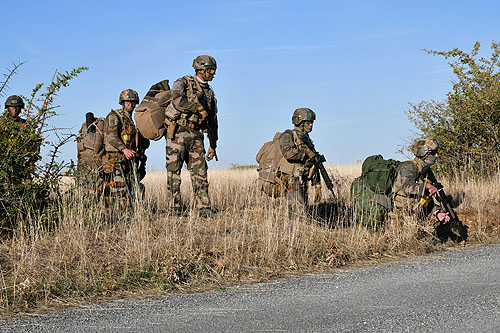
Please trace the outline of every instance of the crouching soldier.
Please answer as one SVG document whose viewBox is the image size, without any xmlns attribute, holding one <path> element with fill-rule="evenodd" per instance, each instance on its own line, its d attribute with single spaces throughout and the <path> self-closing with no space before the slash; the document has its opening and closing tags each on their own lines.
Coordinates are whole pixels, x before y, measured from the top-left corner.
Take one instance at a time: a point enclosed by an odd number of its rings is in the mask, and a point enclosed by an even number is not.
<svg viewBox="0 0 500 333">
<path fill-rule="evenodd" d="M 392 188 L 392 192 L 394 196 L 393 211 L 389 216 L 397 218 L 410 215 L 415 216 L 422 221 L 431 215 L 435 215 L 436 221 L 434 224 L 434 235 L 444 241 L 449 237 L 455 240 L 465 240 L 467 237 L 467 226 L 463 225 L 456 215 L 453 209 L 451 197 L 446 195 L 442 189 L 442 185 L 438 183 L 434 176 L 431 166 L 435 164 L 439 156 L 438 154 L 439 144 L 437 140 L 431 137 L 417 139 L 411 149 L 415 157 L 415 159 L 401 162 L 398 168 L 397 175 Z M 452 227 L 457 230 L 451 230 Z"/>
<path fill-rule="evenodd" d="M 114 197 L 129 198 L 138 190 L 143 192 L 143 185 L 139 183 L 145 176 L 146 172 L 145 166 L 146 158 L 144 152 L 149 146 L 149 140 L 145 139 L 137 130 L 132 119 L 132 113 L 139 101 L 138 93 L 131 89 L 127 89 L 121 92 L 119 99 L 119 103 L 123 107 L 121 109 L 113 110 L 108 114 L 105 121 L 106 125 L 106 131 L 104 137 L 105 153 L 103 157 L 103 168 L 105 175 L 105 195 Z"/>
<path fill-rule="evenodd" d="M 314 202 L 319 202 L 321 199 L 321 188 L 320 175 L 316 166 L 320 163 L 324 162 L 324 157 L 316 152 L 315 148 L 309 134 L 313 128 L 313 124 L 316 118 L 315 112 L 308 108 L 299 108 L 294 111 L 292 118 L 292 122 L 294 126 L 293 130 L 287 130 L 282 133 L 279 138 L 280 145 L 283 156 L 290 165 L 292 171 L 288 174 L 284 173 L 282 175 L 286 192 L 286 196 L 289 200 L 294 211 L 297 205 L 307 206 L 308 202 L 308 182 L 314 189 Z M 282 166 L 283 171 L 286 169 Z"/>
</svg>

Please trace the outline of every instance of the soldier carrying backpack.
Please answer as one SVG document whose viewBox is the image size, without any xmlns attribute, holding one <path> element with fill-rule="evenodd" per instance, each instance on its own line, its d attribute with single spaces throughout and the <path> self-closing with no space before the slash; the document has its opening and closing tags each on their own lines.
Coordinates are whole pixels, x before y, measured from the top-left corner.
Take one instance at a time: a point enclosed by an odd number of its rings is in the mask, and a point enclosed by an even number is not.
<svg viewBox="0 0 500 333">
<path fill-rule="evenodd" d="M 287 196 L 293 204 L 307 205 L 308 201 L 308 183 L 310 182 L 314 189 L 314 202 L 319 202 L 321 199 L 321 185 L 319 168 L 323 167 L 322 164 L 325 160 L 323 156 L 316 152 L 314 145 L 309 135 L 313 127 L 313 123 L 316 118 L 315 112 L 308 108 L 299 108 L 294 111 L 292 118 L 294 129 L 276 133 L 273 140 L 265 143 L 256 156 L 256 160 L 259 164 L 258 170 L 259 174 L 258 185 L 261 190 L 271 197 Z M 327 186 L 330 179 L 328 177 Z"/>
<path fill-rule="evenodd" d="M 121 109 L 113 110 L 107 116 L 105 122 L 104 148 L 105 153 L 102 159 L 106 183 L 105 194 L 114 197 L 119 197 L 127 199 L 131 202 L 131 197 L 136 191 L 135 186 L 139 185 L 139 190 L 143 191 L 143 186 L 139 183 L 145 175 L 145 151 L 149 146 L 149 140 L 146 139 L 138 132 L 132 119 L 132 113 L 139 100 L 137 92 L 131 89 L 126 89 L 120 93 L 119 104 L 123 105 Z"/>
<path fill-rule="evenodd" d="M 366 158 L 362 166 L 362 175 L 353 181 L 350 194 L 355 221 L 371 227 L 375 227 L 381 224 L 389 214 L 393 218 L 412 215 L 417 216 L 421 221 L 430 215 L 434 215 L 437 220 L 435 227 L 434 234 L 438 239 L 445 241 L 449 238 L 455 241 L 467 240 L 467 227 L 458 218 L 452 207 L 450 196 L 445 194 L 441 184 L 437 182 L 431 169 L 432 165 L 438 160 L 439 141 L 431 137 L 416 139 L 412 147 L 416 159 L 400 162 L 393 160 L 384 160 L 381 155 L 376 155 Z"/>
</svg>

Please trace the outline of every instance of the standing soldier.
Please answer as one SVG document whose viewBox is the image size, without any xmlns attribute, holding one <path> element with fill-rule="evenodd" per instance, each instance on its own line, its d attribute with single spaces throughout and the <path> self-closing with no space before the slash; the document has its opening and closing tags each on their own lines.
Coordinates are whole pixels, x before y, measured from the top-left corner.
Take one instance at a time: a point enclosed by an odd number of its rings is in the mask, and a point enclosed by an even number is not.
<svg viewBox="0 0 500 333">
<path fill-rule="evenodd" d="M 292 165 L 291 170 L 291 174 L 283 174 L 286 191 L 286 195 L 295 207 L 298 204 L 305 207 L 308 202 L 308 182 L 311 181 L 311 184 L 314 188 L 314 201 L 319 202 L 321 198 L 321 190 L 320 175 L 316 165 L 320 163 L 324 162 L 324 157 L 316 152 L 313 142 L 308 135 L 313 130 L 313 123 L 316 118 L 315 112 L 308 108 L 299 108 L 294 111 L 292 118 L 294 129 L 285 131 L 279 136 L 281 150 L 284 158 Z"/>
<path fill-rule="evenodd" d="M 404 215 L 416 215 L 419 219 L 424 220 L 429 214 L 434 214 L 439 222 L 447 222 L 450 218 L 447 213 L 441 212 L 440 207 L 436 205 L 433 198 L 439 190 L 429 182 L 425 180 L 427 172 L 430 168 L 437 160 L 439 156 L 438 154 L 439 144 L 437 140 L 431 137 L 417 139 L 411 148 L 415 158 L 411 160 L 401 162 L 398 168 L 397 175 L 392 188 L 392 193 L 394 193 L 394 207 L 391 216 L 396 217 Z"/>
<path fill-rule="evenodd" d="M 212 210 L 208 191 L 207 162 L 217 157 L 215 151 L 218 137 L 217 102 L 213 91 L 208 82 L 213 80 L 217 66 L 214 58 L 207 55 L 201 55 L 194 59 L 192 67 L 196 70 L 194 76 L 188 75 L 175 80 L 172 90 L 172 101 L 167 108 L 166 113 L 168 127 L 167 131 L 166 152 L 167 188 L 170 196 L 172 212 L 178 216 L 186 216 L 182 203 L 180 190 L 181 184 L 181 169 L 184 162 L 186 163 L 191 176 L 193 191 L 196 198 L 196 205 L 199 209 L 199 216 L 204 217 L 216 217 L 216 212 Z M 203 133 L 208 133 L 209 147 L 205 157 L 204 138 Z"/>
<path fill-rule="evenodd" d="M 145 157 L 144 152 L 149 146 L 149 140 L 145 139 L 136 129 L 135 125 L 132 119 L 132 113 L 139 101 L 138 93 L 130 88 L 120 92 L 119 103 L 122 107 L 121 109 L 113 110 L 108 114 L 105 121 L 106 125 L 106 131 L 104 136 L 105 152 L 103 159 L 103 168 L 106 175 L 106 194 L 124 198 L 132 196 L 136 179 L 142 192 L 142 185 L 138 183 L 145 177 Z"/>
</svg>

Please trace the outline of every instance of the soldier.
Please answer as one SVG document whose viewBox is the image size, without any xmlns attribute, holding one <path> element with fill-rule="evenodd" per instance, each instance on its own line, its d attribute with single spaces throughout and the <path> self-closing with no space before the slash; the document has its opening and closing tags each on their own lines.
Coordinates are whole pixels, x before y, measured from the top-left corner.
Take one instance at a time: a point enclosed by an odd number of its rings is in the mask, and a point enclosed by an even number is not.
<svg viewBox="0 0 500 333">
<path fill-rule="evenodd" d="M 22 165 L 24 165 L 21 179 L 25 180 L 30 179 L 35 170 L 35 164 L 40 158 L 40 149 L 42 138 L 38 133 L 26 130 L 27 121 L 19 116 L 21 111 L 26 106 L 21 96 L 13 95 L 7 98 L 5 102 L 5 112 L 2 118 L 2 124 L 0 127 L 0 135 L 5 136 L 16 137 L 15 141 L 21 143 L 17 150 L 19 161 L 23 160 Z"/>
<path fill-rule="evenodd" d="M 308 202 L 308 182 L 311 181 L 311 184 L 314 188 L 314 202 L 319 202 L 321 198 L 321 190 L 320 175 L 315 165 L 324 161 L 324 157 L 316 152 L 315 148 L 309 134 L 313 128 L 313 123 L 316 118 L 315 112 L 308 108 L 299 108 L 294 111 L 291 122 L 295 125 L 293 130 L 287 130 L 282 133 L 279 138 L 280 145 L 283 156 L 292 166 L 292 174 L 288 175 L 283 175 L 286 189 L 286 196 L 291 200 L 294 205 L 299 204 L 305 207 Z"/>
<path fill-rule="evenodd" d="M 181 183 L 180 173 L 184 161 L 190 173 L 192 185 L 200 217 L 217 217 L 216 211 L 212 210 L 208 191 L 207 168 L 207 162 L 217 157 L 215 152 L 218 137 L 217 102 L 213 91 L 208 82 L 213 80 L 217 67 L 215 59 L 207 55 L 201 55 L 194 59 L 192 67 L 196 70 L 194 76 L 189 75 L 179 78 L 174 82 L 172 90 L 172 101 L 167 108 L 166 113 L 168 127 L 167 131 L 166 152 L 167 188 L 170 196 L 172 212 L 178 216 L 187 216 L 182 204 L 180 191 Z M 203 133 L 208 133 L 209 147 L 205 156 L 204 139 Z"/>
<path fill-rule="evenodd" d="M 448 222 L 450 218 L 447 213 L 441 212 L 440 207 L 436 205 L 433 198 L 436 194 L 438 190 L 435 186 L 425 180 L 426 169 L 429 169 L 437 160 L 439 156 L 438 154 L 439 144 L 437 140 L 431 137 L 416 139 L 412 147 L 412 151 L 415 156 L 413 160 L 404 161 L 399 164 L 396 178 L 393 184 L 392 191 L 394 194 L 394 209 L 390 216 L 397 217 L 405 214 L 416 215 L 421 219 L 425 219 L 429 214 L 434 214 L 439 222 Z"/>
<path fill-rule="evenodd" d="M 145 177 L 145 165 L 146 157 L 144 153 L 149 146 L 149 140 L 145 139 L 136 129 L 135 125 L 132 119 L 132 113 L 139 101 L 138 93 L 131 89 L 126 89 L 120 93 L 119 104 L 122 105 L 122 109 L 113 110 L 108 114 L 105 121 L 106 125 L 106 131 L 104 137 L 105 153 L 103 157 L 103 168 L 106 175 L 106 188 L 105 194 L 123 198 L 130 197 L 134 191 L 135 179 L 140 187 L 141 192 L 143 189 L 143 185 L 138 183 Z"/>
<path fill-rule="evenodd" d="M 24 109 L 25 104 L 22 98 L 16 95 L 12 95 L 7 98 L 5 104 L 5 108 L 8 112 L 8 117 L 13 121 L 19 125 L 19 128 L 23 128 L 27 121 L 19 116 L 21 109 Z"/>
</svg>

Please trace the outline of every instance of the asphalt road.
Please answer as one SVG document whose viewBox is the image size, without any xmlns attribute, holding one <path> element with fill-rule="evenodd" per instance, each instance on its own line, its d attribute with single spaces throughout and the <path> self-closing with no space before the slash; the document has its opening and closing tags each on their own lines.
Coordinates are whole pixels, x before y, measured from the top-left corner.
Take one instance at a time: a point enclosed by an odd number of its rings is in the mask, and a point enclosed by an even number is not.
<svg viewBox="0 0 500 333">
<path fill-rule="evenodd" d="M 198 294 L 165 296 L 132 301 L 117 301 L 33 316 L 5 319 L 0 319 L 0 332 L 240 332 L 455 332 L 500 332 L 500 244 L 448 251 L 406 261 L 343 271 L 236 287 L 225 290 Z"/>
</svg>

